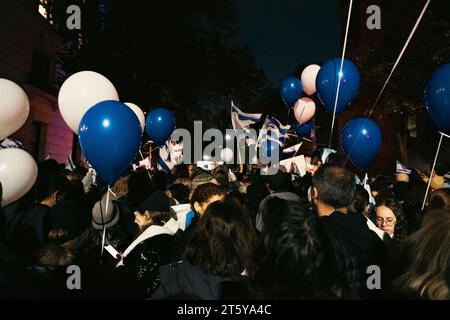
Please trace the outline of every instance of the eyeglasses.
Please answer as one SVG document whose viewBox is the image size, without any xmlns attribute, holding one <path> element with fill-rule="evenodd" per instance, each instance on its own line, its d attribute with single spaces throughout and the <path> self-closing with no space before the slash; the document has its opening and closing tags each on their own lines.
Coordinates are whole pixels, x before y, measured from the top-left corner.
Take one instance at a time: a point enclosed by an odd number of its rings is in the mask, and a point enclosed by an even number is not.
<svg viewBox="0 0 450 320">
<path fill-rule="evenodd" d="M 391 226 L 395 224 L 396 223 L 396 219 L 392 218 L 387 218 L 385 219 L 381 217 L 376 217 L 376 220 L 377 224 L 382 225 L 384 221 L 387 224 L 385 225 Z"/>
</svg>

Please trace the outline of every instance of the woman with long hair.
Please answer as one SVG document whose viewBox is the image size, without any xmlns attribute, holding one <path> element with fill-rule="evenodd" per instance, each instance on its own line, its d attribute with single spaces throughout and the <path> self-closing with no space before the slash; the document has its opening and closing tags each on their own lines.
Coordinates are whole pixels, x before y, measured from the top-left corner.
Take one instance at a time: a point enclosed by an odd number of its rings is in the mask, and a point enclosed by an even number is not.
<svg viewBox="0 0 450 320">
<path fill-rule="evenodd" d="M 257 236 L 249 221 L 244 208 L 236 201 L 231 198 L 211 203 L 202 217 L 199 221 L 188 242 L 185 253 L 185 259 L 181 262 L 170 265 L 161 270 L 161 286 L 155 294 L 156 298 L 165 298 L 182 294 L 191 294 L 207 300 L 224 298 L 224 282 L 238 284 L 245 280 L 245 276 L 249 270 L 257 241 Z"/>
<path fill-rule="evenodd" d="M 402 207 L 396 200 L 392 199 L 384 199 L 378 201 L 375 209 L 376 217 L 376 223 L 377 227 L 387 233 L 393 240 L 397 247 L 399 247 L 401 243 L 407 235 L 407 223 L 403 213 Z"/>
<path fill-rule="evenodd" d="M 408 266 L 404 272 L 394 283 L 395 287 L 400 290 L 401 294 L 416 298 L 436 300 L 446 300 L 450 299 L 449 283 L 450 265 L 450 215 L 443 212 L 439 214 L 432 214 L 424 223 L 423 227 L 409 238 L 405 244 L 405 250 Z"/>
</svg>

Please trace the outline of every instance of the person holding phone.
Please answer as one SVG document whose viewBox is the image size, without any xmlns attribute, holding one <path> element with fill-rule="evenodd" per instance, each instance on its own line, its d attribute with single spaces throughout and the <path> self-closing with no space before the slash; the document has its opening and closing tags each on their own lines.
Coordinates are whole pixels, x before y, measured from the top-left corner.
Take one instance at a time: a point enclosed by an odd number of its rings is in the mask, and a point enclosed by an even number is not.
<svg viewBox="0 0 450 320">
<path fill-rule="evenodd" d="M 125 279 L 125 297 L 142 298 L 150 298 L 158 287 L 160 282 L 159 273 L 159 266 L 170 263 L 172 251 L 175 245 L 175 239 L 174 235 L 178 229 L 178 223 L 173 219 L 174 215 L 170 212 L 169 199 L 163 191 L 157 190 L 150 195 L 135 211 L 135 222 L 138 226 L 140 230 L 140 234 L 128 247 L 120 257 L 121 259 L 117 265 L 118 271 Z"/>
</svg>

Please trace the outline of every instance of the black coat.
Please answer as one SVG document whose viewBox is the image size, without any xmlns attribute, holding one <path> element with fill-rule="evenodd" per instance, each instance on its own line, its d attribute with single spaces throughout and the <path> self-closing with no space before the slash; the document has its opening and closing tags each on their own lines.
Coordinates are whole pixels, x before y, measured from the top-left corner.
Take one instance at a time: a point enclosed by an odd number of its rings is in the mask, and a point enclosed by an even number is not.
<svg viewBox="0 0 450 320">
<path fill-rule="evenodd" d="M 119 268 L 120 278 L 121 295 L 126 298 L 150 298 L 160 284 L 159 267 L 170 262 L 172 251 L 175 245 L 175 237 L 167 234 L 161 234 L 145 240 L 136 246 L 124 259 L 124 267 Z"/>
<path fill-rule="evenodd" d="M 204 273 L 198 266 L 192 264 L 186 260 L 163 266 L 160 270 L 161 278 L 161 285 L 155 293 L 153 299 L 192 299 L 213 300 L 234 298 L 243 292 L 236 292 L 244 289 L 245 285 L 246 277 L 242 276 L 228 277 L 223 277 L 211 274 Z"/>
<path fill-rule="evenodd" d="M 334 247 L 336 257 L 339 268 L 345 274 L 347 282 L 351 289 L 355 290 L 362 298 L 380 297 L 382 294 L 382 290 L 369 290 L 367 287 L 367 281 L 371 273 L 366 272 L 369 265 L 376 265 L 380 267 L 381 273 L 382 289 L 388 289 L 390 279 L 389 260 L 387 250 L 382 240 L 372 231 L 368 227 L 366 223 L 366 218 L 360 214 L 345 214 L 336 211 L 329 216 L 320 217 L 320 219 L 326 230 Z"/>
<path fill-rule="evenodd" d="M 169 262 L 177 262 L 183 259 L 184 259 L 184 254 L 187 244 L 191 237 L 193 233 L 193 232 L 198 224 L 201 217 L 197 214 L 195 214 L 191 220 L 191 222 L 188 227 L 184 231 L 180 230 L 179 229 L 175 235 L 176 239 L 176 245 L 172 253 L 171 261 Z"/>
</svg>

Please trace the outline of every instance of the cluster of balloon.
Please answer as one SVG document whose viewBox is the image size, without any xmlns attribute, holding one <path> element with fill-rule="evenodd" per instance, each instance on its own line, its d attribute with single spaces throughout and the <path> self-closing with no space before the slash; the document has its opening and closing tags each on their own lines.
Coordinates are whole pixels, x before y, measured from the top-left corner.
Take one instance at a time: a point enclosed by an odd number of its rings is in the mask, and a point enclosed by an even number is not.
<svg viewBox="0 0 450 320">
<path fill-rule="evenodd" d="M 289 109 L 293 107 L 295 103 L 301 96 L 303 89 L 302 90 L 302 85 L 299 79 L 295 77 L 288 77 L 283 81 L 281 85 L 280 90 L 281 97 L 283 101 Z"/>
<path fill-rule="evenodd" d="M 432 75 L 427 83 L 425 90 L 425 104 L 429 115 L 438 129 L 445 134 L 450 135 L 450 62 L 439 67 Z"/>
<path fill-rule="evenodd" d="M 110 100 L 106 100 L 98 103 L 89 109 L 83 116 L 80 122 L 78 133 L 80 145 L 86 158 L 97 172 L 101 179 L 109 184 L 113 184 L 134 159 L 140 147 L 142 133 L 141 126 L 137 117 L 133 111 L 126 105 L 118 101 Z"/>
<path fill-rule="evenodd" d="M 297 124 L 294 128 L 296 133 L 298 137 L 310 137 L 311 135 L 311 131 L 314 127 L 314 120 L 311 120 L 307 122 L 302 124 Z"/>
<path fill-rule="evenodd" d="M 0 181 L 2 189 L 2 195 L 0 200 L 2 208 L 22 197 L 31 189 L 35 182 L 37 177 L 37 167 L 35 161 L 25 150 L 10 148 L 0 150 Z M 0 108 L 1 112 L 0 123 L 0 140 L 4 139 L 15 132 L 23 126 L 27 119 L 30 111 L 29 99 L 23 89 L 15 83 L 6 79 L 0 78 Z"/>
<path fill-rule="evenodd" d="M 344 151 L 348 158 L 357 166 L 361 168 L 366 168 L 377 154 L 380 148 L 382 140 L 382 136 L 381 131 L 376 122 L 368 118 L 362 117 L 358 117 L 348 121 L 343 129 L 341 137 L 341 144 Z"/>
<path fill-rule="evenodd" d="M 67 78 L 61 87 L 58 97 L 59 109 L 64 120 L 74 133 L 78 134 L 80 145 L 86 158 L 96 171 L 102 180 L 110 184 L 115 182 L 134 159 L 139 149 L 142 135 L 145 125 L 145 117 L 141 109 L 136 105 L 129 102 L 125 104 L 120 102 L 118 94 L 114 86 L 107 78 L 100 74 L 92 71 L 81 71 Z"/>
<path fill-rule="evenodd" d="M 89 109 L 99 102 L 107 100 L 119 100 L 118 94 L 114 86 L 107 78 L 100 74 L 92 71 L 82 71 L 72 75 L 65 80 L 59 91 L 58 99 L 59 109 L 64 120 L 74 133 L 78 134 L 79 125 L 82 117 Z"/>
<path fill-rule="evenodd" d="M 175 128 L 176 122 L 173 114 L 169 109 L 158 107 L 160 108 L 153 109 L 148 115 L 146 119 L 146 129 L 149 137 L 153 142 L 154 146 L 160 146 L 164 144 L 171 136 Z"/>
<path fill-rule="evenodd" d="M 360 75 L 356 66 L 348 59 L 343 60 L 342 74 L 340 71 L 341 58 L 334 58 L 323 65 L 318 72 L 316 80 L 316 85 L 318 96 L 328 112 L 332 114 L 334 113 L 336 95 L 337 93 L 337 86 L 340 80 L 339 90 L 339 94 L 336 106 L 336 116 L 341 113 L 350 105 L 357 95 L 360 85 Z"/>
</svg>

